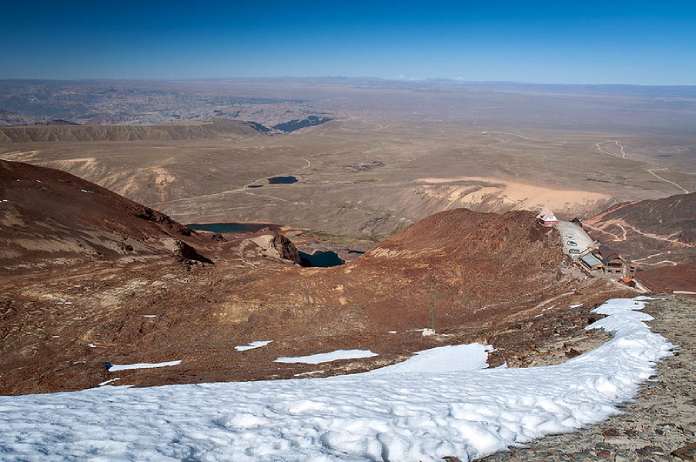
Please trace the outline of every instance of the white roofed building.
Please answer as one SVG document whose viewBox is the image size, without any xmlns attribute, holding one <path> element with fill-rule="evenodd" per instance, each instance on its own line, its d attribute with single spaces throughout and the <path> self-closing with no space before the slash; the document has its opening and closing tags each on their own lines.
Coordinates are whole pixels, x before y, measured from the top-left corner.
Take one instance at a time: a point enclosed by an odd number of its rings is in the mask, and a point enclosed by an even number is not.
<svg viewBox="0 0 696 462">
<path fill-rule="evenodd" d="M 554 227 L 560 222 L 551 210 L 544 208 L 539 213 L 536 218 L 542 226 L 549 227 Z"/>
</svg>

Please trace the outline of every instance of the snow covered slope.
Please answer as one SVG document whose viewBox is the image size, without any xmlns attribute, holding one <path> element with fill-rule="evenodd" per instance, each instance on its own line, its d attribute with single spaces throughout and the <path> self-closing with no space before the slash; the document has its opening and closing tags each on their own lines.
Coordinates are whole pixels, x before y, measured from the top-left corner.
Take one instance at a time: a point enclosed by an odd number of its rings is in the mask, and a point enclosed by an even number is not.
<svg viewBox="0 0 696 462">
<path fill-rule="evenodd" d="M 597 422 L 617 412 L 616 405 L 635 396 L 640 383 L 654 373 L 654 363 L 670 354 L 671 344 L 643 324 L 652 317 L 640 311 L 646 302 L 644 298 L 611 300 L 594 311 L 609 316 L 589 326 L 614 332 L 614 338 L 595 350 L 556 366 L 522 369 L 490 369 L 474 371 L 428 372 L 409 370 L 385 375 L 361 375 L 316 379 L 169 386 L 141 389 L 110 387 L 71 393 L 0 397 L 0 460 L 118 459 L 123 460 L 317 460 L 363 460 L 432 461 L 455 455 L 466 461 L 551 433 L 566 432 Z"/>
</svg>

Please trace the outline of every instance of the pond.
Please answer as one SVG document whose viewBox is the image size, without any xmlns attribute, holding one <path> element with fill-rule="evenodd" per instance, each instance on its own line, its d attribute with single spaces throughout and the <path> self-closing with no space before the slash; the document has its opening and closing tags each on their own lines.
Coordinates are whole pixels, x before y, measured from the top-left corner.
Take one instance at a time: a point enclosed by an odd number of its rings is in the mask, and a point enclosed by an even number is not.
<svg viewBox="0 0 696 462">
<path fill-rule="evenodd" d="M 330 267 L 342 265 L 345 261 L 339 257 L 338 254 L 332 251 L 316 251 L 312 254 L 300 251 L 299 254 L 302 260 L 303 266 L 316 267 Z"/>
<path fill-rule="evenodd" d="M 298 179 L 294 176 L 274 176 L 276 177 L 272 177 L 268 178 L 269 185 L 270 184 L 290 184 L 298 182 Z"/>
</svg>

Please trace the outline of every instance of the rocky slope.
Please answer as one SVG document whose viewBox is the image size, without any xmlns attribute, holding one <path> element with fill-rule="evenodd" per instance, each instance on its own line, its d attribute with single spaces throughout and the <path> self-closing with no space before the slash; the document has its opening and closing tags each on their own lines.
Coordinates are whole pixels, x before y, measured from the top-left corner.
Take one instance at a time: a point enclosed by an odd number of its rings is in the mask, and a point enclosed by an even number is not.
<svg viewBox="0 0 696 462">
<path fill-rule="evenodd" d="M 681 261 L 696 261 L 696 193 L 676 195 L 660 199 L 618 204 L 584 222 L 596 238 L 605 242 L 633 259 L 639 259 L 649 265 L 658 264 L 660 260 Z"/>
<path fill-rule="evenodd" d="M 0 273 L 12 271 L 28 271 L 32 269 L 118 258 L 173 254 L 194 259 L 204 260 L 187 241 L 195 245 L 201 239 L 184 226 L 158 212 L 124 198 L 101 187 L 64 172 L 17 162 L 0 161 Z"/>
<path fill-rule="evenodd" d="M 616 250 L 633 261 L 638 267 L 638 277 L 647 288 L 656 292 L 687 291 L 696 291 L 696 212 L 696 193 L 676 195 L 660 199 L 618 204 L 584 222 L 591 235 L 608 247 Z"/>
</svg>

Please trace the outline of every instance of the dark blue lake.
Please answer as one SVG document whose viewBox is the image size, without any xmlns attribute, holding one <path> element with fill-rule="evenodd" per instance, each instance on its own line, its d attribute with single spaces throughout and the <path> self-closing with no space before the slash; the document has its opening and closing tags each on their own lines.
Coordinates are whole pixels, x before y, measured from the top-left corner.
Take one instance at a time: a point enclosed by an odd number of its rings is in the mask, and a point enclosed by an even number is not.
<svg viewBox="0 0 696 462">
<path fill-rule="evenodd" d="M 294 176 L 274 176 L 276 177 L 272 177 L 268 178 L 268 182 L 271 184 L 290 184 L 298 182 L 298 179 Z"/>
<path fill-rule="evenodd" d="M 318 267 L 329 267 L 341 265 L 345 262 L 334 251 L 316 251 L 312 254 L 300 251 L 299 254 L 305 266 Z"/>
</svg>

